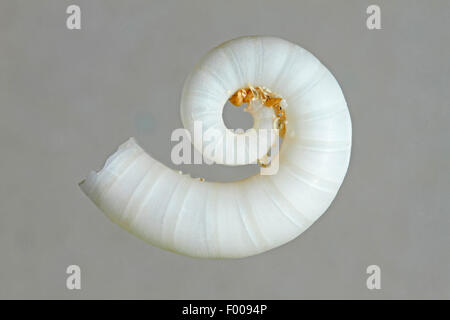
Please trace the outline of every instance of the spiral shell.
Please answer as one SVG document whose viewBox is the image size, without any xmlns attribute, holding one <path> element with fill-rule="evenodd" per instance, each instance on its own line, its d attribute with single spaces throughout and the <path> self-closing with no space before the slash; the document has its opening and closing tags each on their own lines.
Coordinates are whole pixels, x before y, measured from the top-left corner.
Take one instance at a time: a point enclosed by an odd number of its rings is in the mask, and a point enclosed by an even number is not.
<svg viewBox="0 0 450 320">
<path fill-rule="evenodd" d="M 92 172 L 80 185 L 84 193 L 113 221 L 137 236 L 156 246 L 189 256 L 209 258 L 236 258 L 254 255 L 279 246 L 297 237 L 325 212 L 333 200 L 344 179 L 349 163 L 351 148 L 351 122 L 345 99 L 337 81 L 325 66 L 309 52 L 295 44 L 275 37 L 254 36 L 231 40 L 211 50 L 200 62 L 186 80 L 181 99 L 181 116 L 184 127 L 194 135 L 194 122 L 199 121 L 203 124 L 202 135 L 211 128 L 220 133 L 211 140 L 210 148 L 214 151 L 219 151 L 225 143 L 224 137 L 230 133 L 235 139 L 238 134 L 229 132 L 222 119 L 222 111 L 227 100 L 240 90 L 245 90 L 232 99 L 236 104 L 243 103 L 246 93 L 258 90 L 274 93 L 263 100 L 255 101 L 249 111 L 254 117 L 254 129 L 271 129 L 275 126 L 285 125 L 282 145 L 278 155 L 279 169 L 275 175 L 256 175 L 246 179 L 229 183 L 206 182 L 183 175 L 162 165 L 146 153 L 132 138 L 119 147 L 98 173 Z M 246 153 L 245 160 L 237 160 L 236 154 L 226 159 L 216 156 L 221 152 L 213 152 L 207 156 L 219 164 L 236 165 L 258 162 L 273 146 L 272 141 L 253 153 L 250 141 L 235 153 Z M 274 117 L 270 104 L 278 106 L 285 117 Z M 197 138 L 191 141 L 198 150 L 204 151 Z"/>
</svg>

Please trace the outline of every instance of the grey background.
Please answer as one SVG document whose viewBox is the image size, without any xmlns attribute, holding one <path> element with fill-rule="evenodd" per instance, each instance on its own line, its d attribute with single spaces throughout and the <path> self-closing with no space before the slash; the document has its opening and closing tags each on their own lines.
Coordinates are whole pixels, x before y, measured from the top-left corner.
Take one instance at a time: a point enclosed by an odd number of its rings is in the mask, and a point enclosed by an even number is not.
<svg viewBox="0 0 450 320">
<path fill-rule="evenodd" d="M 396 298 L 450 298 L 449 216 L 450 156 L 449 110 L 450 50 L 450 1 L 444 1 L 160 1 L 1 1 L 0 9 L 0 298 L 202 298 L 245 299 L 359 298 L 363 299 Z M 183 81 L 194 65 L 206 51 L 228 39 L 253 34 L 278 36 L 299 44 L 312 52 L 328 66 L 340 83 L 346 96 L 353 122 L 353 147 L 350 167 L 342 188 L 329 210 L 310 229 L 295 240 L 277 249 L 251 258 L 236 260 L 198 260 L 154 248 L 114 225 L 80 191 L 77 184 L 92 169 L 99 169 L 108 155 L 130 136 L 134 136 L 155 158 L 176 169 L 170 161 L 170 133 L 180 126 L 179 103 Z M 239 168 L 184 166 L 182 170 L 214 180 L 232 180 L 256 172 L 254 167 Z M 79 4 L 82 10 L 82 30 L 70 31 L 65 28 L 66 9 L 69 4 Z M 369 31 L 365 26 L 367 5 L 378 3 L 382 11 L 382 30 Z M 66 266 L 78 264 L 82 271 L 82 291 L 66 290 Z M 382 270 L 382 290 L 369 291 L 366 287 L 366 266 L 378 264 Z"/>
</svg>

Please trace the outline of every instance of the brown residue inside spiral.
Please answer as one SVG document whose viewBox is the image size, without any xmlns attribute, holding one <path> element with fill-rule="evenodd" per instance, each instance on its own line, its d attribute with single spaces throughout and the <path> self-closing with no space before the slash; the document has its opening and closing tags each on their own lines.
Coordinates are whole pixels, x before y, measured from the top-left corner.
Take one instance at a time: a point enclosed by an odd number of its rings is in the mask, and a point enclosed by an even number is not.
<svg viewBox="0 0 450 320">
<path fill-rule="evenodd" d="M 279 97 L 266 88 L 260 87 L 252 88 L 243 88 L 236 91 L 229 99 L 232 104 L 238 107 L 244 103 L 248 103 L 255 99 L 259 99 L 264 106 L 272 108 L 274 112 L 276 118 L 274 122 L 275 124 L 275 129 L 278 129 L 279 135 L 280 137 L 284 137 L 286 130 L 286 117 L 285 110 L 281 107 L 281 103 L 283 99 Z"/>
</svg>

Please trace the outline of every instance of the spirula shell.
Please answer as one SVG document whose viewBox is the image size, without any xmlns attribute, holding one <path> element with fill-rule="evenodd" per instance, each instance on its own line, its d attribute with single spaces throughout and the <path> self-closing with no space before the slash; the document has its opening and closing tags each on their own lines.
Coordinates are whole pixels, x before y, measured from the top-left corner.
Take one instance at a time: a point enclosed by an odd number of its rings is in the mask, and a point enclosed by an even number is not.
<svg viewBox="0 0 450 320">
<path fill-rule="evenodd" d="M 351 122 L 345 99 L 339 85 L 331 73 L 308 51 L 290 42 L 274 37 L 255 36 L 238 38 L 224 43 L 210 51 L 188 77 L 184 87 L 181 102 L 181 113 L 183 125 L 194 134 L 194 120 L 202 121 L 204 131 L 212 127 L 224 133 L 228 130 L 223 123 L 222 110 L 228 98 L 240 88 L 263 87 L 283 98 L 287 105 L 286 109 L 287 127 L 279 155 L 279 171 L 274 175 L 258 175 L 242 180 L 229 183 L 203 182 L 169 169 L 152 158 L 132 138 L 120 146 L 98 173 L 93 172 L 79 185 L 84 193 L 113 221 L 137 236 L 158 247 L 190 256 L 209 258 L 236 258 L 254 255 L 279 246 L 297 237 L 322 215 L 334 199 L 347 171 L 351 149 Z M 255 129 L 271 127 L 274 119 L 269 120 L 266 107 L 253 112 Z M 247 152 L 251 162 L 262 155 L 250 153 L 247 144 L 244 149 L 236 152 Z M 216 149 L 223 144 L 220 136 L 211 143 Z M 214 158 L 217 162 L 232 165 L 243 164 Z M 194 147 L 202 150 L 194 139 Z"/>
</svg>

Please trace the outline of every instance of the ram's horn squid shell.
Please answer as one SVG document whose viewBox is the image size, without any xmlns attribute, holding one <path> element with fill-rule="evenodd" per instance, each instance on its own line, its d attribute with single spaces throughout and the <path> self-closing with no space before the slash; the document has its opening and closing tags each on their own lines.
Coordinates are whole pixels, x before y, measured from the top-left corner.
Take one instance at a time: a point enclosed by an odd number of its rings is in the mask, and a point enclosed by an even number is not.
<svg viewBox="0 0 450 320">
<path fill-rule="evenodd" d="M 324 65 L 310 53 L 297 45 L 275 37 L 254 36 L 231 40 L 211 50 L 189 76 L 185 83 L 181 103 L 181 114 L 184 127 L 192 131 L 195 120 L 201 120 L 205 129 L 212 128 L 227 131 L 222 119 L 222 110 L 227 100 L 235 93 L 242 89 L 241 95 L 232 99 L 237 105 L 251 87 L 255 96 L 262 87 L 276 93 L 266 105 L 280 103 L 280 96 L 287 105 L 282 111 L 286 119 L 279 159 L 279 172 L 274 175 L 258 175 L 231 183 L 203 182 L 169 169 L 150 157 L 132 138 L 120 146 L 98 173 L 92 172 L 80 185 L 85 194 L 113 221 L 137 236 L 156 246 L 190 256 L 210 258 L 236 258 L 254 255 L 279 246 L 295 238 L 304 231 L 328 209 L 342 183 L 348 167 L 351 149 L 351 121 L 345 99 L 337 81 Z M 272 112 L 271 107 L 254 110 L 255 128 L 269 128 L 274 122 L 267 120 L 267 112 Z M 242 163 L 212 159 L 230 165 Z M 249 154 L 252 162 L 261 154 Z M 221 139 L 216 139 L 217 149 L 221 144 Z"/>
</svg>

